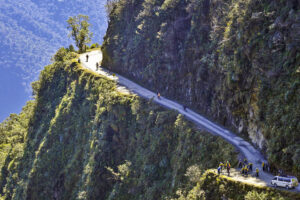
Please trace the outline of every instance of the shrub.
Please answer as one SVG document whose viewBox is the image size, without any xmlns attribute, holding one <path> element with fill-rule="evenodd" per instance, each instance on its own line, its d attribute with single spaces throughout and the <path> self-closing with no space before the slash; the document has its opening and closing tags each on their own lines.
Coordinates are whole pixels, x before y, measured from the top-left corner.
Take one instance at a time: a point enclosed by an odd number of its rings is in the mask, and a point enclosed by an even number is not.
<svg viewBox="0 0 300 200">
<path fill-rule="evenodd" d="M 63 47 L 61 47 L 56 53 L 53 58 L 53 61 L 58 62 L 63 62 L 65 57 L 68 53 L 68 50 Z"/>
<path fill-rule="evenodd" d="M 93 43 L 95 44 L 92 44 L 90 48 L 93 49 L 95 48 L 99 48 L 101 46 L 97 43 Z"/>
</svg>

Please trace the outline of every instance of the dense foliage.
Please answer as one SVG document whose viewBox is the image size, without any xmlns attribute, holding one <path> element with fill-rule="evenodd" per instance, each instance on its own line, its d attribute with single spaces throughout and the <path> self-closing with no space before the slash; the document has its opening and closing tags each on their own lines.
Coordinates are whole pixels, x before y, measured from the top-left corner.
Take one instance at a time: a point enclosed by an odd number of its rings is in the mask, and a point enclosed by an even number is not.
<svg viewBox="0 0 300 200">
<path fill-rule="evenodd" d="M 110 13 L 109 25 L 102 49 L 104 55 L 103 66 L 120 73 L 155 91 L 160 91 L 162 94 L 186 104 L 211 118 L 241 134 L 250 138 L 267 156 L 273 170 L 280 168 L 300 176 L 300 103 L 300 46 L 299 33 L 300 22 L 299 1 L 295 0 L 284 1 L 264 0 L 119 0 L 112 3 Z"/>
<path fill-rule="evenodd" d="M 292 200 L 300 198 L 299 194 L 294 193 L 290 193 L 286 191 L 279 191 L 275 189 L 271 188 L 261 187 L 256 187 L 252 185 L 232 180 L 232 179 L 225 176 L 219 176 L 211 170 L 207 170 L 204 174 L 201 175 L 199 179 L 197 179 L 196 184 L 191 185 L 189 184 L 185 185 L 185 187 L 180 189 L 176 191 L 177 198 L 172 198 L 169 200 L 187 200 L 222 199 L 247 200 Z M 195 174 L 191 174 L 192 177 Z"/>
<path fill-rule="evenodd" d="M 19 115 L 15 114 L 11 114 L 5 121 L 0 124 L 0 167 L 1 171 L 0 178 L 0 183 L 2 186 L 6 184 L 7 178 L 12 177 L 10 171 L 15 170 L 15 168 L 18 164 L 23 155 L 24 143 L 28 130 L 28 124 L 29 120 L 33 114 L 35 105 L 35 101 L 29 101 L 23 108 L 21 113 Z M 2 193 L 4 188 L 1 186 L 0 192 Z"/>
<path fill-rule="evenodd" d="M 1 174 L 1 194 L 3 199 L 161 199 L 168 196 L 173 196 L 174 191 L 189 181 L 184 174 L 189 167 L 196 166 L 200 174 L 206 169 L 217 166 L 220 161 L 230 160 L 232 164 L 236 164 L 236 153 L 233 147 L 221 139 L 199 130 L 177 113 L 173 111 L 167 111 L 163 108 L 133 95 L 129 95 L 118 92 L 114 81 L 109 80 L 83 68 L 77 63 L 76 54 L 62 47 L 53 58 L 54 63 L 48 66 L 41 72 L 40 79 L 33 84 L 35 98 L 34 102 L 29 102 L 20 115 L 13 115 L 1 125 L 1 146 L 19 144 L 18 148 L 9 147 L 8 154 L 3 157 L 4 162 Z"/>
<path fill-rule="evenodd" d="M 70 29 L 70 32 L 69 36 L 73 38 L 76 44 L 76 45 L 81 53 L 84 52 L 85 48 L 85 47 L 91 40 L 92 34 L 89 30 L 90 25 L 88 21 L 89 19 L 89 17 L 85 15 L 77 15 L 79 16 L 69 17 L 69 19 L 67 21 L 68 25 L 68 29 Z"/>
</svg>

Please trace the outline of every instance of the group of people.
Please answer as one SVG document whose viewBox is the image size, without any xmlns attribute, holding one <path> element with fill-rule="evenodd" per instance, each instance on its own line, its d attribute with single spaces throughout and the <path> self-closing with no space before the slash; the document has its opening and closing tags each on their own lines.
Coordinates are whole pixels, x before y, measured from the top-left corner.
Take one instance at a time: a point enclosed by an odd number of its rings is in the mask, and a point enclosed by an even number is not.
<svg viewBox="0 0 300 200">
<path fill-rule="evenodd" d="M 219 166 L 217 170 L 218 170 L 218 171 L 219 176 L 222 172 L 223 168 L 227 170 L 227 173 L 229 177 L 230 175 L 230 170 L 231 166 L 229 161 L 227 161 L 224 165 L 221 161 L 219 165 Z"/>
<path fill-rule="evenodd" d="M 248 173 L 252 172 L 253 168 L 253 164 L 251 163 L 250 162 L 247 166 L 247 164 L 242 166 L 241 169 L 241 174 L 244 176 L 248 176 Z M 256 170 L 258 170 L 257 167 Z"/>
<path fill-rule="evenodd" d="M 247 177 L 249 173 L 251 173 L 253 170 L 253 163 L 249 162 L 246 158 L 242 161 L 243 160 L 239 160 L 238 165 L 238 167 L 239 169 L 240 167 L 242 176 L 246 176 Z M 221 161 L 217 170 L 219 175 L 221 174 L 223 169 L 226 169 L 227 171 L 228 176 L 230 176 L 230 170 L 231 166 L 229 161 L 227 161 L 224 165 Z M 267 170 L 268 165 L 267 164 L 263 162 L 262 165 L 262 167 L 263 171 Z M 259 169 L 257 168 L 256 167 L 255 172 L 256 177 L 259 177 Z"/>
<path fill-rule="evenodd" d="M 248 160 L 245 158 L 244 157 L 244 161 L 239 160 L 238 167 L 241 168 L 241 173 L 242 175 L 247 177 L 249 173 L 251 173 L 253 170 L 253 163 L 249 162 L 248 164 Z M 259 169 L 257 168 L 256 167 L 255 172 L 256 177 L 259 177 Z"/>
<path fill-rule="evenodd" d="M 242 161 L 241 158 L 238 163 L 238 168 L 242 169 L 240 171 L 242 175 L 247 177 L 253 170 L 253 163 L 249 162 L 246 158 Z M 221 174 L 223 169 L 226 169 L 227 171 L 228 176 L 230 176 L 230 170 L 231 166 L 229 161 L 227 161 L 224 165 L 221 161 L 217 169 L 217 171 L 219 175 Z M 267 162 L 262 162 L 261 166 L 263 171 L 271 172 L 270 171 L 270 167 Z M 255 171 L 256 172 L 252 174 L 259 178 L 259 170 L 256 166 Z M 286 175 L 282 170 L 278 170 L 278 174 L 281 176 L 286 176 Z"/>
</svg>

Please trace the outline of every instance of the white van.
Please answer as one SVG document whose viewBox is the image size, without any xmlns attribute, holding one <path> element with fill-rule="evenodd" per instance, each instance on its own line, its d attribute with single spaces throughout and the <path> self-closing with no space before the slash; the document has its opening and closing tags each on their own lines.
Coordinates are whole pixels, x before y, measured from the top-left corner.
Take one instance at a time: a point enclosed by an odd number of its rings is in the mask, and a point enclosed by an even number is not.
<svg viewBox="0 0 300 200">
<path fill-rule="evenodd" d="M 290 176 L 285 177 L 281 176 L 276 176 L 272 179 L 271 184 L 275 187 L 279 186 L 282 187 L 287 187 L 285 188 L 289 189 L 297 187 L 299 183 L 298 184 L 298 179 L 296 177 Z"/>
</svg>

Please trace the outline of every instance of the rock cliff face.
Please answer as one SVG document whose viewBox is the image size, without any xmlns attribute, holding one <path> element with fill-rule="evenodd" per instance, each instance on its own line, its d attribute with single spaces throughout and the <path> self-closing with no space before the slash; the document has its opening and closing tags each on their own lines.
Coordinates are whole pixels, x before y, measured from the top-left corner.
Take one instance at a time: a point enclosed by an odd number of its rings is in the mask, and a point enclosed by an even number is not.
<svg viewBox="0 0 300 200">
<path fill-rule="evenodd" d="M 128 1 L 119 0 L 111 11 L 109 25 L 102 48 L 104 55 L 103 66 L 135 80 L 146 87 L 185 104 L 197 110 L 201 113 L 242 135 L 250 138 L 253 143 L 263 150 L 273 167 L 281 168 L 299 175 L 300 171 L 300 122 L 300 68 L 300 26 L 299 1 L 295 0 L 284 1 L 262 0 L 135 0 Z"/>
</svg>

